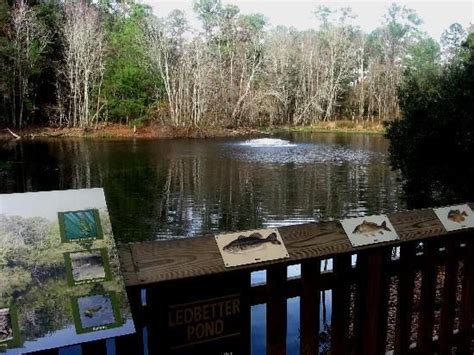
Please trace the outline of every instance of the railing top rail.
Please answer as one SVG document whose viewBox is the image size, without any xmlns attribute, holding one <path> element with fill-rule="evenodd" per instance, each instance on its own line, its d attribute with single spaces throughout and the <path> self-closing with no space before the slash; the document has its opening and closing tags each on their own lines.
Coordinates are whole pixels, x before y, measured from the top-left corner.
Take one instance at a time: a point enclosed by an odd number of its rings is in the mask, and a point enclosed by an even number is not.
<svg viewBox="0 0 474 355">
<path fill-rule="evenodd" d="M 463 234 L 467 232 L 473 233 L 471 229 L 455 232 L 447 232 L 435 214 L 432 209 L 420 209 L 389 214 L 388 217 L 399 236 L 400 240 L 353 248 L 342 227 L 338 221 L 306 224 L 280 227 L 279 231 L 291 258 L 233 268 L 225 268 L 214 237 L 210 235 L 194 238 L 176 240 L 135 243 L 124 245 L 119 248 L 119 254 L 125 282 L 127 286 L 136 286 L 200 276 L 216 274 L 237 270 L 258 270 L 274 264 L 293 264 L 306 260 L 316 258 L 330 258 L 340 254 L 356 253 L 362 250 L 396 246 L 407 242 L 420 241 L 450 234 Z M 470 207 L 474 209 L 474 203 L 469 203 Z"/>
</svg>

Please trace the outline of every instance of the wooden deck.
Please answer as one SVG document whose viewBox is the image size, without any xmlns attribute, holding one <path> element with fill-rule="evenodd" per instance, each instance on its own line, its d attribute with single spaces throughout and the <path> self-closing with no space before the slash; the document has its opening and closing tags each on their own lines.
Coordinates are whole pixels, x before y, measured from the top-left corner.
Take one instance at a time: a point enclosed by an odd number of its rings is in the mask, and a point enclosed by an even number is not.
<svg viewBox="0 0 474 355">
<path fill-rule="evenodd" d="M 278 228 L 291 258 L 230 269 L 225 268 L 213 236 L 203 236 L 198 238 L 130 244 L 119 247 L 119 255 L 138 334 L 114 339 L 117 354 L 239 354 L 248 355 L 251 351 L 251 306 L 264 304 L 266 317 L 265 341 L 267 354 L 285 354 L 288 316 L 287 299 L 299 297 L 299 338 L 301 354 L 316 354 L 326 346 L 331 355 L 346 354 L 378 355 L 387 353 L 402 354 L 474 354 L 473 318 L 474 309 L 474 229 L 447 233 L 431 208 L 388 214 L 401 240 L 356 248 L 352 247 L 339 222 L 314 223 Z M 323 317 L 322 298 L 331 297 L 331 315 L 326 318 L 330 329 L 319 329 Z M 85 345 L 86 354 L 105 354 L 105 341 Z M 251 271 L 266 270 L 266 282 L 251 286 Z M 287 277 L 287 266 L 301 263 L 301 276 Z M 325 270 L 321 267 L 328 260 L 332 261 L 333 269 Z"/>
</svg>

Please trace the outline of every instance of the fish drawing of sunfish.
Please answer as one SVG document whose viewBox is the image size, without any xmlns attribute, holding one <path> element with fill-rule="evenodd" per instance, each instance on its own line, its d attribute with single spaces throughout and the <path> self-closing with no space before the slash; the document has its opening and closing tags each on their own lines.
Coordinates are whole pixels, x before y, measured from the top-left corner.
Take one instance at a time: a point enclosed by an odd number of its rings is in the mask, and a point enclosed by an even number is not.
<svg viewBox="0 0 474 355">
<path fill-rule="evenodd" d="M 362 223 L 356 226 L 353 232 L 353 234 L 363 234 L 370 235 L 374 236 L 376 233 L 383 234 L 385 230 L 386 231 L 392 232 L 390 231 L 392 230 L 387 227 L 386 221 L 384 221 L 379 225 L 373 222 L 369 222 L 365 220 Z"/>
<path fill-rule="evenodd" d="M 459 223 L 463 222 L 468 215 L 465 211 L 462 211 L 462 212 L 458 209 L 456 210 L 449 210 L 447 218 L 450 220 L 454 222 Z"/>
<path fill-rule="evenodd" d="M 270 243 L 276 245 L 281 245 L 281 242 L 277 238 L 276 233 L 271 233 L 267 238 L 263 238 L 262 234 L 256 232 L 248 236 L 240 235 L 239 237 L 223 247 L 223 250 L 230 253 L 240 253 L 245 252 L 252 249 L 255 249 L 267 243 Z"/>
</svg>

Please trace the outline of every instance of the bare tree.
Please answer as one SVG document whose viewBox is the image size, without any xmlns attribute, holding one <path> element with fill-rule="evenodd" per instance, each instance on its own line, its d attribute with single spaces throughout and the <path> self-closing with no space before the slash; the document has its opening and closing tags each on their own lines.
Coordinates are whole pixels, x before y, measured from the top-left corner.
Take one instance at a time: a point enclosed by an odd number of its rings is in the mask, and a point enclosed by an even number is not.
<svg viewBox="0 0 474 355">
<path fill-rule="evenodd" d="M 24 119 L 25 105 L 26 101 L 30 94 L 30 80 L 33 72 L 36 68 L 50 39 L 50 35 L 44 25 L 39 21 L 36 11 L 30 8 L 25 0 L 17 0 L 13 6 L 12 15 L 12 26 L 11 39 L 13 46 L 13 66 L 12 97 L 12 120 L 15 126 L 22 127 Z"/>
<path fill-rule="evenodd" d="M 64 21 L 62 31 L 62 38 L 64 46 L 64 61 L 59 70 L 59 75 L 66 83 L 65 94 L 61 98 L 66 101 L 63 106 L 67 109 L 67 124 L 71 126 L 87 127 L 98 121 L 100 108 L 92 99 L 93 93 L 100 96 L 100 91 L 104 69 L 103 57 L 104 53 L 104 34 L 98 11 L 94 6 L 79 0 L 74 0 L 64 4 Z"/>
</svg>

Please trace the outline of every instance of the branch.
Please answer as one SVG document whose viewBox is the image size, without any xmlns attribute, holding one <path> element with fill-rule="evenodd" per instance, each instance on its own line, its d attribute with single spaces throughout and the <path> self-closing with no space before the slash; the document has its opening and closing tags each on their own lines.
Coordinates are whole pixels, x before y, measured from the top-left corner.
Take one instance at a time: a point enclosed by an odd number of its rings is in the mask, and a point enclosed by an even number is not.
<svg viewBox="0 0 474 355">
<path fill-rule="evenodd" d="M 11 135 L 17 139 L 19 139 L 22 137 L 17 134 L 13 132 L 8 128 L 5 129 L 11 134 Z"/>
</svg>

